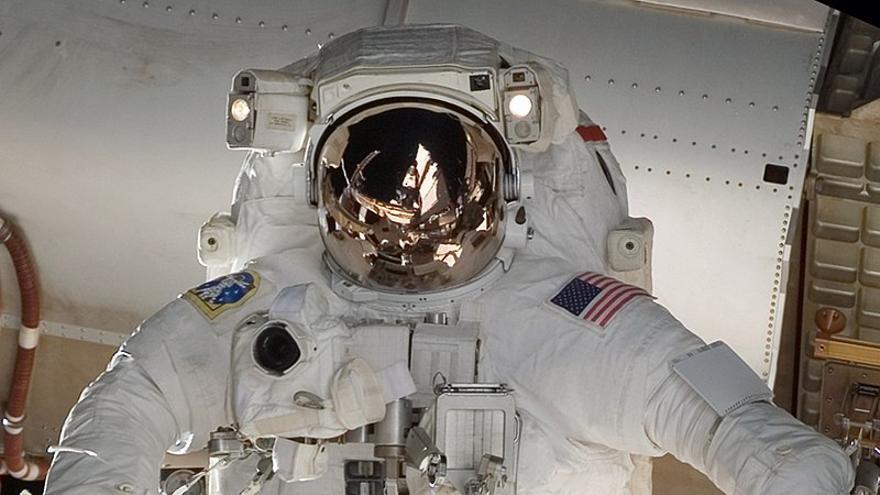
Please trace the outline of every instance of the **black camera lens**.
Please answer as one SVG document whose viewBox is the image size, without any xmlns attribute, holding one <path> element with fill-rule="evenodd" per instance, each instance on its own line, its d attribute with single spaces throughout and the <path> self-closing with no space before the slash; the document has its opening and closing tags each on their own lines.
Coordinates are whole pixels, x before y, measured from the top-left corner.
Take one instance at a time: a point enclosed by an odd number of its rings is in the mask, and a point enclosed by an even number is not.
<svg viewBox="0 0 880 495">
<path fill-rule="evenodd" d="M 259 367 L 271 374 L 281 375 L 288 371 L 300 360 L 301 350 L 295 339 L 285 327 L 280 325 L 274 325 L 262 329 L 255 340 L 253 350 L 253 356 L 256 363 Z"/>
</svg>

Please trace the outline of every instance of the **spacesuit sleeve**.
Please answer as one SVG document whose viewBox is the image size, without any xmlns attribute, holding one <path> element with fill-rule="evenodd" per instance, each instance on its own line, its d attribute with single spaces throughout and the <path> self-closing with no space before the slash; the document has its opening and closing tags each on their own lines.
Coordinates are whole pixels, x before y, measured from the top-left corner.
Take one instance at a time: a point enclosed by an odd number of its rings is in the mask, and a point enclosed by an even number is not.
<svg viewBox="0 0 880 495">
<path fill-rule="evenodd" d="M 223 343 L 188 303 L 178 300 L 147 320 L 116 354 L 105 372 L 85 390 L 66 420 L 46 484 L 46 495 L 85 495 L 156 494 L 165 451 L 180 453 L 203 447 L 211 430 L 226 423 L 225 402 L 228 360 L 222 353 Z"/>
<path fill-rule="evenodd" d="M 103 495 L 131 493 L 136 494 L 155 493 L 159 478 L 159 473 L 165 450 L 174 444 L 178 429 L 173 413 L 166 399 L 141 366 L 128 356 L 115 358 L 113 366 L 85 391 L 65 422 L 61 443 L 52 464 L 45 491 L 46 495 L 63 494 L 67 495 L 92 494 Z"/>
<path fill-rule="evenodd" d="M 834 442 L 802 424 L 783 410 L 767 402 L 754 402 L 740 407 L 722 417 L 684 380 L 671 370 L 670 361 L 676 357 L 675 351 L 682 353 L 692 350 L 694 336 L 675 321 L 656 334 L 655 349 L 665 349 L 650 371 L 645 423 L 646 434 L 657 446 L 706 474 L 721 490 L 730 495 L 778 495 L 796 493 L 803 495 L 844 495 L 849 494 L 855 478 L 850 460 Z"/>
</svg>

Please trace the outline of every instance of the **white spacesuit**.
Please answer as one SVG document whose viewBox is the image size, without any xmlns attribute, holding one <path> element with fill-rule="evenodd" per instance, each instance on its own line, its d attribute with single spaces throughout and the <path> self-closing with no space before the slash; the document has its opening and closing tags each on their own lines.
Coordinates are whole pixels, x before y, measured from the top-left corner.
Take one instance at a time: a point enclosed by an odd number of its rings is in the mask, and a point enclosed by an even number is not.
<svg viewBox="0 0 880 495">
<path fill-rule="evenodd" d="M 514 49 L 464 27 L 446 26 L 373 27 L 338 38 L 308 58 L 279 71 L 244 71 L 236 76 L 228 108 L 228 145 L 252 150 L 237 183 L 232 216 L 216 216 L 201 231 L 202 259 L 218 278 L 189 291 L 144 322 L 119 351 L 105 373 L 85 391 L 66 422 L 47 483 L 47 495 L 155 493 L 163 454 L 201 449 L 211 439 L 210 493 L 313 494 L 426 492 L 624 495 L 650 492 L 650 457 L 669 452 L 700 470 L 728 494 L 848 494 L 854 480 L 845 452 L 771 404 L 761 381 L 723 344 L 707 346 L 650 297 L 649 228 L 627 217 L 625 181 L 600 129 L 577 110 L 565 70 L 551 61 Z"/>
</svg>

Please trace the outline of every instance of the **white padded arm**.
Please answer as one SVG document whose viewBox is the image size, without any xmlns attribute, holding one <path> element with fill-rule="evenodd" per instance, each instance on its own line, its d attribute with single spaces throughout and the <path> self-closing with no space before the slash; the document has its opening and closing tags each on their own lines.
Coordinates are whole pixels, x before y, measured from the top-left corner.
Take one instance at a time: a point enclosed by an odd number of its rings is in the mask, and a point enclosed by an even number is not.
<svg viewBox="0 0 880 495">
<path fill-rule="evenodd" d="M 667 378 L 651 395 L 646 413 L 646 433 L 655 444 L 703 472 L 727 495 L 790 495 L 845 495 L 850 492 L 854 479 L 854 472 L 849 459 L 834 442 L 800 423 L 786 412 L 766 402 L 756 402 L 742 407 L 722 418 L 685 381 L 670 370 Z"/>
<path fill-rule="evenodd" d="M 166 399 L 144 370 L 131 358 L 117 358 L 113 367 L 87 388 L 65 422 L 60 445 L 50 469 L 46 484 L 45 495 L 130 495 L 155 494 L 159 483 L 159 474 L 165 451 L 174 444 L 178 436 L 177 424 Z"/>
</svg>

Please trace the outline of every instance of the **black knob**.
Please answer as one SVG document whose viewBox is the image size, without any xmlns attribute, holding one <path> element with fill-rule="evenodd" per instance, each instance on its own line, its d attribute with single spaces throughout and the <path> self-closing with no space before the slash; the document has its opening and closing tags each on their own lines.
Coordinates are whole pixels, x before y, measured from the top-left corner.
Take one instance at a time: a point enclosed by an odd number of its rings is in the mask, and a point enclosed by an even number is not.
<svg viewBox="0 0 880 495">
<path fill-rule="evenodd" d="M 275 375 L 282 375 L 292 368 L 301 358 L 301 350 L 296 340 L 286 327 L 279 325 L 272 325 L 260 330 L 254 342 L 253 351 L 253 356 L 257 365 L 268 373 Z"/>
</svg>

